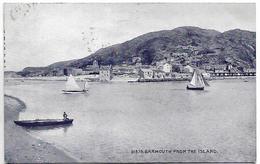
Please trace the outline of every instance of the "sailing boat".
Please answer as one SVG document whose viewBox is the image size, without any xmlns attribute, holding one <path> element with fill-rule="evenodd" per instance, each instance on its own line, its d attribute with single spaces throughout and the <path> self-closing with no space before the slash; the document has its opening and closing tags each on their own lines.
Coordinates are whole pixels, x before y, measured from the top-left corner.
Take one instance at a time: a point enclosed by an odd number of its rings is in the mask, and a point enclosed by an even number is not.
<svg viewBox="0 0 260 164">
<path fill-rule="evenodd" d="M 206 86 L 210 86 L 209 85 L 201 73 L 199 73 L 199 71 L 195 69 L 193 73 L 192 78 L 190 82 L 187 86 L 187 89 L 194 90 L 204 90 L 205 85 Z"/>
<path fill-rule="evenodd" d="M 81 89 L 76 82 L 73 76 L 70 74 L 70 76 L 69 76 L 65 85 L 65 90 L 62 90 L 63 92 L 68 93 L 78 93 L 87 92 L 89 88 L 87 81 L 86 81 L 84 85 L 84 89 Z"/>
</svg>

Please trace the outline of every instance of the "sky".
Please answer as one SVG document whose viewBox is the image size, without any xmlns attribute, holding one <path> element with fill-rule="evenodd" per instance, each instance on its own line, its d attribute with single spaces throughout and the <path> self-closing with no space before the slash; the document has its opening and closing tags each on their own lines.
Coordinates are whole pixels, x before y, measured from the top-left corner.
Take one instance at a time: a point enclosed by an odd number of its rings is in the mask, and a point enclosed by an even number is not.
<svg viewBox="0 0 260 164">
<path fill-rule="evenodd" d="M 73 4 L 69 3 L 45 4 L 38 4 L 34 3 L 26 4 L 19 4 L 5 4 L 4 7 L 5 53 L 6 66 L 5 70 L 19 71 L 26 67 L 38 66 L 46 66 L 55 62 L 83 58 L 93 53 L 103 47 L 124 42 L 138 36 L 152 31 L 169 30 L 182 26 L 195 26 L 207 29 L 213 29 L 222 32 L 233 29 L 240 29 L 252 31 L 256 31 L 256 6 L 252 3 L 223 4 L 219 3 L 142 3 L 102 4 Z"/>
</svg>

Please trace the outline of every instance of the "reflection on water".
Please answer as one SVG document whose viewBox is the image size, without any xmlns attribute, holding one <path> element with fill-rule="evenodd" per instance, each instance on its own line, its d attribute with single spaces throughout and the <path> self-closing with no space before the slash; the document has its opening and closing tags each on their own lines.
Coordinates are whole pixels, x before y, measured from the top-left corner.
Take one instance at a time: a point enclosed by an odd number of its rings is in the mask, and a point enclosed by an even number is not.
<svg viewBox="0 0 260 164">
<path fill-rule="evenodd" d="M 246 83 L 241 80 L 230 80 L 210 81 L 211 86 L 202 91 L 198 91 L 186 90 L 186 82 L 142 83 L 110 83 L 106 84 L 98 83 L 90 83 L 90 91 L 86 94 L 61 94 L 64 87 L 64 82 L 49 82 L 35 83 L 13 86 L 5 86 L 5 93 L 17 97 L 26 102 L 27 107 L 26 111 L 20 114 L 19 119 L 33 119 L 62 118 L 63 111 L 67 113 L 69 118 L 74 118 L 73 126 L 48 129 L 30 129 L 29 133 L 61 147 L 69 153 L 82 161 L 91 162 L 95 161 L 102 162 L 110 161 L 111 162 L 133 161 L 137 162 L 154 161 L 233 161 L 251 161 L 255 156 L 255 111 L 256 107 L 255 100 L 255 80 L 250 79 Z M 205 149 L 205 148 L 218 150 L 218 154 L 131 154 L 131 150 L 140 149 Z"/>
<path fill-rule="evenodd" d="M 69 128 L 73 126 L 73 124 L 66 124 L 62 125 L 58 125 L 42 126 L 26 127 L 24 127 L 22 128 L 29 132 L 34 131 L 39 131 L 50 130 L 48 131 L 53 130 L 55 131 L 61 129 L 64 131 L 65 134 L 67 132 Z"/>
</svg>

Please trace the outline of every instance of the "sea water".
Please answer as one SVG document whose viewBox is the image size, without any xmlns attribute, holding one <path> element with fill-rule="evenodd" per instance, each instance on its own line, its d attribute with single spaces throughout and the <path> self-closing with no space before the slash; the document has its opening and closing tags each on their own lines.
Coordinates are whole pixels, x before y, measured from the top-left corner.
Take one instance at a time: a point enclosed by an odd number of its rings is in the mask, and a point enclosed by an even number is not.
<svg viewBox="0 0 260 164">
<path fill-rule="evenodd" d="M 26 110 L 20 114 L 19 119 L 62 118 L 63 112 L 67 113 L 69 117 L 74 119 L 73 125 L 53 128 L 45 128 L 25 129 L 32 135 L 40 138 L 60 148 L 80 160 L 87 162 L 132 162 L 159 161 L 163 162 L 172 161 L 253 161 L 255 157 L 256 99 L 256 86 L 255 79 L 250 79 L 246 82 L 240 78 L 232 80 L 220 80 L 210 81 L 210 86 L 203 91 L 186 90 L 187 82 L 136 83 L 124 83 L 120 82 L 104 83 L 90 83 L 90 89 L 88 93 L 63 94 L 64 82 L 58 81 L 22 83 L 20 85 L 4 86 L 5 94 L 16 96 L 26 103 Z"/>
</svg>

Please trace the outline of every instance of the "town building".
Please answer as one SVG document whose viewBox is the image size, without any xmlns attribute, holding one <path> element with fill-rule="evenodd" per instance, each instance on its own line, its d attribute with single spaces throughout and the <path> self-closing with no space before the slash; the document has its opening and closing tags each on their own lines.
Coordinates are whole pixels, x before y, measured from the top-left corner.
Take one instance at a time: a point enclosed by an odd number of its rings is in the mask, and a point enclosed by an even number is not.
<svg viewBox="0 0 260 164">
<path fill-rule="evenodd" d="M 165 59 L 161 60 L 156 62 L 156 68 L 162 70 L 163 70 L 163 65 L 168 61 Z"/>
<path fill-rule="evenodd" d="M 176 63 L 172 65 L 172 72 L 184 72 L 184 68 L 182 64 L 178 63 Z"/>
<path fill-rule="evenodd" d="M 243 72 L 252 73 L 256 73 L 256 69 L 254 68 L 245 68 L 244 67 Z"/>
<path fill-rule="evenodd" d="M 192 73 L 194 70 L 190 65 L 187 65 L 183 68 L 183 72 L 188 73 Z"/>
<path fill-rule="evenodd" d="M 94 68 L 99 68 L 99 66 L 97 60 L 94 60 L 92 66 Z"/>
<path fill-rule="evenodd" d="M 81 69 L 79 68 L 74 68 L 68 67 L 70 68 L 64 68 L 63 71 L 63 75 L 68 76 L 71 74 L 74 76 L 81 75 L 85 72 Z M 55 77 L 57 74 L 57 73 L 61 74 L 58 72 L 54 71 L 53 74 Z"/>
<path fill-rule="evenodd" d="M 143 79 L 153 79 L 153 77 L 154 73 L 152 69 L 140 69 L 139 74 L 140 78 Z"/>
<path fill-rule="evenodd" d="M 114 66 L 112 71 L 114 75 L 130 74 L 132 74 L 137 73 L 136 68 L 135 66 L 126 66 L 120 65 L 122 66 L 117 65 L 115 66 Z"/>
<path fill-rule="evenodd" d="M 216 70 L 226 70 L 227 69 L 227 65 L 223 64 L 224 65 L 215 65 L 214 68 Z"/>
<path fill-rule="evenodd" d="M 135 65 L 136 68 L 141 68 L 142 67 L 142 63 L 141 62 L 137 62 Z"/>
<path fill-rule="evenodd" d="M 213 71 L 214 68 L 210 65 L 212 64 L 203 64 L 203 66 L 201 68 L 207 71 Z"/>
<path fill-rule="evenodd" d="M 141 57 L 133 57 L 132 59 L 132 63 L 140 63 L 141 61 Z"/>
<path fill-rule="evenodd" d="M 189 73 L 180 73 L 174 72 L 173 74 L 172 72 L 172 77 L 175 79 L 180 80 L 187 79 L 191 79 L 192 75 Z"/>
<path fill-rule="evenodd" d="M 101 66 L 99 70 L 99 80 L 102 82 L 106 82 L 111 80 L 112 78 L 112 66 L 111 65 L 109 66 Z"/>
<path fill-rule="evenodd" d="M 205 79 L 210 79 L 211 76 L 209 72 L 203 72 L 202 74 Z"/>
<path fill-rule="evenodd" d="M 97 60 L 94 60 L 92 64 L 93 65 L 88 65 L 83 68 L 83 72 L 84 70 L 83 74 L 88 74 L 86 75 L 93 74 L 99 74 L 99 65 Z"/>
<path fill-rule="evenodd" d="M 77 76 L 78 75 L 82 75 L 83 74 L 83 70 L 79 68 L 73 68 L 72 71 L 72 75 Z"/>
<path fill-rule="evenodd" d="M 220 69 L 216 69 L 215 68 L 214 73 L 228 73 L 228 71 Z"/>
<path fill-rule="evenodd" d="M 226 69 L 230 71 L 233 67 L 231 64 L 228 64 L 226 68 Z"/>
<path fill-rule="evenodd" d="M 92 65 L 87 67 L 86 66 L 83 70 L 85 75 L 86 74 L 88 75 L 91 74 L 99 74 L 99 68 L 93 68 Z"/>
<path fill-rule="evenodd" d="M 172 65 L 168 63 L 165 63 L 163 66 L 163 71 L 166 73 L 171 73 L 172 71 Z"/>
<path fill-rule="evenodd" d="M 153 70 L 153 78 L 156 79 L 164 79 L 165 77 L 165 72 L 161 70 Z"/>
</svg>

